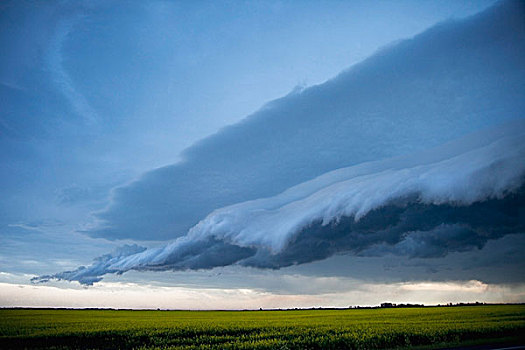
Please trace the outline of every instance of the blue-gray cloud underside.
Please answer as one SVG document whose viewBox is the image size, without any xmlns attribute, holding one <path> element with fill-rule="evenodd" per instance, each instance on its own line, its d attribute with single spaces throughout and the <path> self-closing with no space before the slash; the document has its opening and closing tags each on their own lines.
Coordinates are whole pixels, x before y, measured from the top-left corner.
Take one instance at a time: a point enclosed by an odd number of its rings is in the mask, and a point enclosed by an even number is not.
<svg viewBox="0 0 525 350">
<path fill-rule="evenodd" d="M 523 3 L 506 2 L 470 19 L 443 23 L 415 37 L 385 49 L 326 83 L 293 93 L 270 103 L 241 122 L 226 128 L 184 151 L 184 161 L 149 172 L 133 183 L 115 190 L 112 203 L 108 209 L 97 214 L 104 224 L 86 232 L 93 236 L 112 239 L 163 240 L 179 237 L 214 209 L 242 201 L 275 195 L 292 186 L 338 168 L 403 154 L 435 146 L 469 132 L 523 116 L 525 104 L 524 92 L 525 70 L 525 36 Z"/>
<path fill-rule="evenodd" d="M 106 273 L 121 273 L 131 270 L 197 270 L 237 264 L 262 268 L 278 268 L 320 260 L 336 254 L 347 254 L 364 257 L 372 257 L 390 255 L 412 258 L 439 258 L 449 254 L 483 248 L 488 241 L 499 239 L 508 234 L 522 235 L 525 231 L 525 120 L 519 120 L 488 130 L 475 133 L 436 148 L 408 156 L 366 163 L 330 172 L 310 181 L 295 186 L 273 197 L 244 202 L 216 210 L 192 228 L 188 233 L 163 247 L 138 251 L 130 250 L 99 258 L 90 266 L 49 276 L 42 276 L 34 281 L 46 281 L 52 278 L 78 281 L 87 284 L 98 282 Z"/>
</svg>

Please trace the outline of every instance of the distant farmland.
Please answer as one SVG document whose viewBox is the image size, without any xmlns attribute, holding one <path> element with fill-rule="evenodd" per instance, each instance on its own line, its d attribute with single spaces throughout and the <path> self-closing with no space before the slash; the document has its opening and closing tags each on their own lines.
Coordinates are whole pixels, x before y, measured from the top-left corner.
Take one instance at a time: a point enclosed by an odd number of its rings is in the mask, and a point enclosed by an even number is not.
<svg viewBox="0 0 525 350">
<path fill-rule="evenodd" d="M 254 311 L 147 311 L 4 309 L 0 310 L 0 348 L 101 349 L 133 348 L 138 349 L 352 349 L 412 348 L 417 347 L 432 348 L 489 343 L 517 344 L 525 342 L 525 305 L 485 305 L 481 306 L 328 310 Z"/>
</svg>

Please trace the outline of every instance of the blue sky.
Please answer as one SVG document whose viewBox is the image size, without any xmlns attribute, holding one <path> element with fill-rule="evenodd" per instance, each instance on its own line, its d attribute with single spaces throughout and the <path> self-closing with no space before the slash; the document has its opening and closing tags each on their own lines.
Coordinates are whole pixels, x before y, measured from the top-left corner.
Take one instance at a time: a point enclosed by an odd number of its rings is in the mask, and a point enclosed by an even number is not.
<svg viewBox="0 0 525 350">
<path fill-rule="evenodd" d="M 450 44 L 449 33 L 461 32 L 462 24 L 453 24 L 492 5 L 494 1 L 304 2 L 280 1 L 254 2 L 200 2 L 154 1 L 121 3 L 109 1 L 61 2 L 13 1 L 0 5 L 0 99 L 0 160 L 0 240 L 1 302 L 6 305 L 26 305 L 32 297 L 13 302 L 11 287 L 28 285 L 30 277 L 72 270 L 124 245 L 112 258 L 147 248 L 161 250 L 215 210 L 240 203 L 234 217 L 243 218 L 245 201 L 277 196 L 289 188 L 312 179 L 337 169 L 399 156 L 416 165 L 413 154 L 517 118 L 523 111 L 523 65 L 513 59 L 524 53 L 510 38 L 507 46 L 489 40 L 479 43 L 465 28 L 464 52 Z M 232 253 L 232 261 L 209 265 L 206 257 L 197 265 L 181 265 L 182 271 L 132 271 L 120 276 L 107 276 L 83 298 L 71 291 L 84 290 L 74 282 L 53 281 L 31 288 L 59 288 L 69 294 L 66 304 L 78 306 L 91 293 L 107 293 L 102 288 L 145 291 L 157 288 L 187 288 L 184 293 L 209 293 L 216 301 L 209 308 L 224 306 L 225 293 L 255 293 L 250 303 L 256 304 L 282 294 L 289 306 L 333 303 L 319 278 L 333 278 L 333 293 L 362 285 L 390 284 L 394 294 L 406 284 L 434 283 L 438 291 L 447 283 L 456 287 L 448 294 L 427 301 L 443 301 L 470 283 L 482 289 L 504 288 L 511 301 L 523 294 L 517 272 L 524 264 L 519 259 L 504 266 L 487 266 L 486 259 L 498 260 L 507 250 L 524 244 L 519 231 L 496 233 L 483 240 L 444 221 L 449 236 L 471 242 L 427 257 L 416 254 L 407 260 L 405 244 L 371 248 L 365 253 L 305 258 L 312 248 L 297 246 L 305 265 L 288 264 L 284 256 L 276 263 L 281 270 L 257 269 L 272 263 L 258 251 L 256 262 L 238 264 L 235 256 L 244 256 L 260 242 L 228 248 L 208 241 L 208 247 Z M 473 259 L 483 260 L 472 274 L 456 272 L 453 268 Z M 505 28 L 486 29 L 482 18 L 471 27 L 504 36 Z M 376 303 L 359 293 L 344 303 Z M 310 283 L 316 286 L 305 297 L 297 285 Z M 249 230 L 248 222 L 239 219 L 235 231 Z M 403 266 L 390 278 L 386 266 Z M 401 301 L 417 301 L 418 297 L 400 294 Z M 438 28 L 404 42 L 442 21 Z M 509 131 L 502 131 L 509 145 L 513 144 Z M 179 308 L 175 299 L 164 306 Z M 421 246 L 427 238 L 414 237 Z M 507 270 L 508 278 L 495 278 Z M 361 267 L 347 270 L 348 263 Z"/>
</svg>

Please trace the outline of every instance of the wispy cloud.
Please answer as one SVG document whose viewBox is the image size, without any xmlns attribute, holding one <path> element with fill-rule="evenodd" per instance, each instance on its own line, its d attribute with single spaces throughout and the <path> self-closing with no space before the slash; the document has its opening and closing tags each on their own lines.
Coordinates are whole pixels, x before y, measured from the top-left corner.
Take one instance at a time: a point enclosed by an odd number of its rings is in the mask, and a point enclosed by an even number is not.
<svg viewBox="0 0 525 350">
<path fill-rule="evenodd" d="M 75 15 L 61 20 L 57 23 L 54 35 L 49 46 L 49 50 L 47 54 L 47 65 L 49 72 L 52 76 L 52 80 L 63 96 L 66 98 L 74 112 L 83 119 L 86 124 L 95 124 L 99 119 L 97 113 L 91 106 L 86 98 L 77 88 L 74 82 L 68 73 L 64 65 L 64 45 L 70 34 L 74 29 L 77 24 L 86 19 L 85 15 Z"/>
</svg>

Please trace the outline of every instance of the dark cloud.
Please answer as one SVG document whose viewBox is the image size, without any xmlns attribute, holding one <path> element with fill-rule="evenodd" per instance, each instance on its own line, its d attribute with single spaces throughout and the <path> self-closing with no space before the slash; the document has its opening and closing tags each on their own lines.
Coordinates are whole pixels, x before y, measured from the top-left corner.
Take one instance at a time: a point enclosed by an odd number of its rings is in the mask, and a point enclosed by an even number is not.
<svg viewBox="0 0 525 350">
<path fill-rule="evenodd" d="M 419 281 L 475 280 L 498 284 L 523 283 L 523 270 L 525 266 L 525 259 L 521 253 L 525 247 L 525 233 L 508 234 L 500 238 L 488 240 L 481 249 L 475 248 L 465 251 L 449 252 L 445 258 L 441 257 L 410 258 L 405 255 L 393 254 L 386 249 L 372 255 L 357 255 L 342 253 L 314 263 L 291 266 L 282 270 L 290 274 L 309 275 L 331 277 L 355 278 L 364 281 L 388 283 L 414 280 Z M 388 247 L 384 243 L 382 247 Z"/>
<path fill-rule="evenodd" d="M 334 169 L 432 147 L 471 131 L 523 116 L 525 105 L 523 83 L 525 79 L 525 36 L 523 3 L 508 1 L 467 20 L 445 22 L 415 37 L 385 49 L 326 83 L 296 92 L 270 103 L 243 121 L 227 128 L 187 149 L 182 162 L 149 172 L 132 184 L 115 189 L 111 206 L 95 215 L 104 223 L 86 232 L 92 236 L 112 239 L 161 240 L 171 239 L 184 235 L 188 229 L 213 210 L 234 203 L 275 195 L 290 187 Z"/>
<path fill-rule="evenodd" d="M 243 265 L 265 268 L 277 268 L 324 259 L 336 254 L 344 253 L 362 256 L 381 256 L 392 254 L 413 258 L 433 258 L 445 256 L 452 252 L 459 252 L 482 248 L 488 241 L 500 238 L 507 234 L 525 233 L 525 186 L 517 192 L 502 199 L 485 200 L 469 206 L 441 205 L 425 205 L 416 201 L 405 203 L 393 203 L 375 210 L 356 222 L 353 217 L 342 218 L 339 222 L 328 225 L 317 222 L 304 229 L 291 241 L 283 252 L 276 254 L 261 250 L 251 257 L 242 261 Z"/>
</svg>

